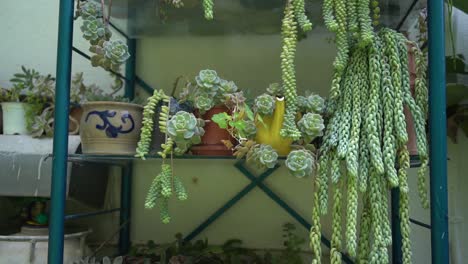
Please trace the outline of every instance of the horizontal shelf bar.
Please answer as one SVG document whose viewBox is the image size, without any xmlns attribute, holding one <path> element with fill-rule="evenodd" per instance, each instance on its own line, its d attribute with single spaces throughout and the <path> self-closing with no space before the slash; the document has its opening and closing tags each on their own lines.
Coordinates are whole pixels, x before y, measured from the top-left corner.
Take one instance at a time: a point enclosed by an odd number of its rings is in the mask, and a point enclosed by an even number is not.
<svg viewBox="0 0 468 264">
<path fill-rule="evenodd" d="M 82 218 L 94 216 L 100 215 L 113 213 L 122 210 L 119 208 L 115 208 L 113 209 L 105 210 L 93 212 L 85 213 L 74 214 L 68 215 L 65 216 L 65 220 L 70 220 Z"/>
<path fill-rule="evenodd" d="M 432 229 L 431 225 L 427 224 L 424 223 L 414 219 L 410 218 L 410 222 L 417 225 L 428 229 Z"/>
</svg>

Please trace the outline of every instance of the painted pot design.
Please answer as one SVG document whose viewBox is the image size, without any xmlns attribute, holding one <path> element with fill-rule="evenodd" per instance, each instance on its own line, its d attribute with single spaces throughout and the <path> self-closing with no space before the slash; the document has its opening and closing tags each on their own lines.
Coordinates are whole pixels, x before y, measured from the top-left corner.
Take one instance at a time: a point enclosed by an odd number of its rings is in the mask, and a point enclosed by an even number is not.
<svg viewBox="0 0 468 264">
<path fill-rule="evenodd" d="M 133 155 L 135 152 L 142 124 L 142 114 L 143 108 L 139 105 L 129 103 L 113 102 L 106 102 L 89 102 L 82 105 L 83 112 L 80 124 L 80 136 L 82 144 L 82 152 L 85 154 L 110 154 Z"/>
</svg>

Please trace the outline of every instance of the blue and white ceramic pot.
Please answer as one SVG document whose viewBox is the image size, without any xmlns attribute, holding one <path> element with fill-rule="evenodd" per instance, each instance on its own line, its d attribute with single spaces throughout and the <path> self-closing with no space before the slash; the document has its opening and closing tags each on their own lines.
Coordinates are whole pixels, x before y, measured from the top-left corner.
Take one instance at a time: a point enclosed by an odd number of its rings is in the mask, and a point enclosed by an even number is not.
<svg viewBox="0 0 468 264">
<path fill-rule="evenodd" d="M 82 105 L 83 112 L 80 124 L 80 136 L 82 144 L 82 152 L 85 154 L 106 154 L 133 155 L 135 152 L 142 124 L 142 117 L 143 107 L 136 104 L 107 101 L 97 101 L 95 102 L 87 102 Z"/>
</svg>

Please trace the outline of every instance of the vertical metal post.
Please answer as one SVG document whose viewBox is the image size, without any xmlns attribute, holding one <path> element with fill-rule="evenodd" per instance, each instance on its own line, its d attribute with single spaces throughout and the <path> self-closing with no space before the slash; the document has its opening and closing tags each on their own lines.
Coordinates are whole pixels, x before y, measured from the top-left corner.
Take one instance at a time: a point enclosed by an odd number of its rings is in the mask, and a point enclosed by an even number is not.
<svg viewBox="0 0 468 264">
<path fill-rule="evenodd" d="M 126 166 L 122 168 L 121 181 L 121 205 L 120 224 L 123 226 L 120 232 L 119 245 L 119 250 L 120 254 L 124 254 L 128 252 L 130 248 L 130 222 L 129 222 L 131 214 L 131 201 L 132 175 L 133 165 L 130 161 Z M 131 100 L 134 98 L 136 70 L 136 39 L 128 39 L 127 43 L 131 56 L 128 60 L 126 64 L 125 71 L 126 82 L 125 87 L 125 96 Z"/>
<path fill-rule="evenodd" d="M 429 84 L 430 114 L 429 118 L 430 128 L 430 172 L 431 222 L 432 228 L 431 233 L 432 255 L 432 264 L 444 264 L 449 263 L 448 222 L 447 169 L 447 146 L 446 113 L 445 46 L 445 29 L 444 0 L 428 0 L 428 22 L 429 44 Z"/>
<path fill-rule="evenodd" d="M 68 147 L 68 117 L 71 71 L 72 42 L 73 38 L 73 15 L 74 1 L 70 0 L 61 0 L 59 10 L 58 37 L 56 72 L 55 114 L 53 148 L 53 161 L 51 191 L 51 199 L 50 220 L 48 250 L 48 264 L 58 264 L 63 262 L 64 236 L 64 214 L 66 194 L 67 165 Z"/>
<path fill-rule="evenodd" d="M 391 191 L 391 214 L 392 236 L 392 264 L 398 264 L 402 263 L 402 239 L 400 221 L 399 210 L 400 192 L 399 188 L 393 188 Z"/>
</svg>

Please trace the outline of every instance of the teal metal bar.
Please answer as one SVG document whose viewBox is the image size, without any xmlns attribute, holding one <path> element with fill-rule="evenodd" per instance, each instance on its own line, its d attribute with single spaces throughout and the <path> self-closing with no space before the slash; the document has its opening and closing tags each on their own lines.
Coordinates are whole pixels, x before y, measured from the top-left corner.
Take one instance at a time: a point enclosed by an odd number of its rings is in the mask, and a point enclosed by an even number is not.
<svg viewBox="0 0 468 264">
<path fill-rule="evenodd" d="M 264 180 L 269 176 L 276 170 L 279 168 L 278 164 L 275 168 L 269 169 L 256 178 L 237 194 L 211 215 L 188 235 L 183 239 L 186 242 L 190 241 L 194 238 L 199 234 L 223 214 L 240 200 L 257 186 L 258 183 Z"/>
<path fill-rule="evenodd" d="M 120 224 L 123 225 L 120 231 L 119 242 L 119 253 L 122 255 L 128 253 L 130 248 L 130 229 L 131 207 L 131 197 L 132 179 L 133 163 L 129 161 L 128 165 L 122 168 L 121 181 L 121 205 Z M 131 56 L 126 63 L 125 72 L 126 82 L 124 96 L 133 101 L 135 94 L 136 60 L 136 39 L 128 39 L 127 43 Z"/>
<path fill-rule="evenodd" d="M 298 213 L 283 200 L 267 186 L 262 182 L 265 180 L 262 180 L 257 183 L 257 186 L 275 202 L 282 208 L 292 217 L 302 225 L 305 229 L 310 230 L 311 224 L 308 222 Z M 236 163 L 235 166 L 239 171 L 251 181 L 255 181 L 257 178 L 251 173 L 247 169 L 244 165 L 246 163 Z M 326 247 L 330 248 L 331 244 L 329 240 L 323 235 L 321 235 L 321 241 Z M 353 262 L 346 253 L 342 253 L 343 261 L 348 264 L 354 263 Z"/>
<path fill-rule="evenodd" d="M 154 90 L 154 88 L 153 88 L 143 80 L 137 76 L 136 79 L 136 83 L 140 86 L 147 92 L 150 94 L 153 94 Z"/>
<path fill-rule="evenodd" d="M 431 224 L 432 264 L 444 264 L 449 263 L 449 244 L 448 221 L 447 169 L 447 154 L 446 103 L 445 38 L 445 29 L 444 0 L 428 0 L 428 4 L 429 62 L 429 89 L 430 113 L 429 117 L 430 131 L 430 187 L 431 209 Z"/>
<path fill-rule="evenodd" d="M 56 74 L 55 113 L 53 151 L 50 214 L 48 252 L 48 264 L 59 264 L 63 262 L 64 237 L 64 214 L 66 194 L 67 165 L 68 143 L 68 127 L 69 117 L 68 117 L 71 71 L 73 31 L 73 17 L 74 1 L 70 0 L 61 0 L 59 9 L 58 38 Z"/>
</svg>

